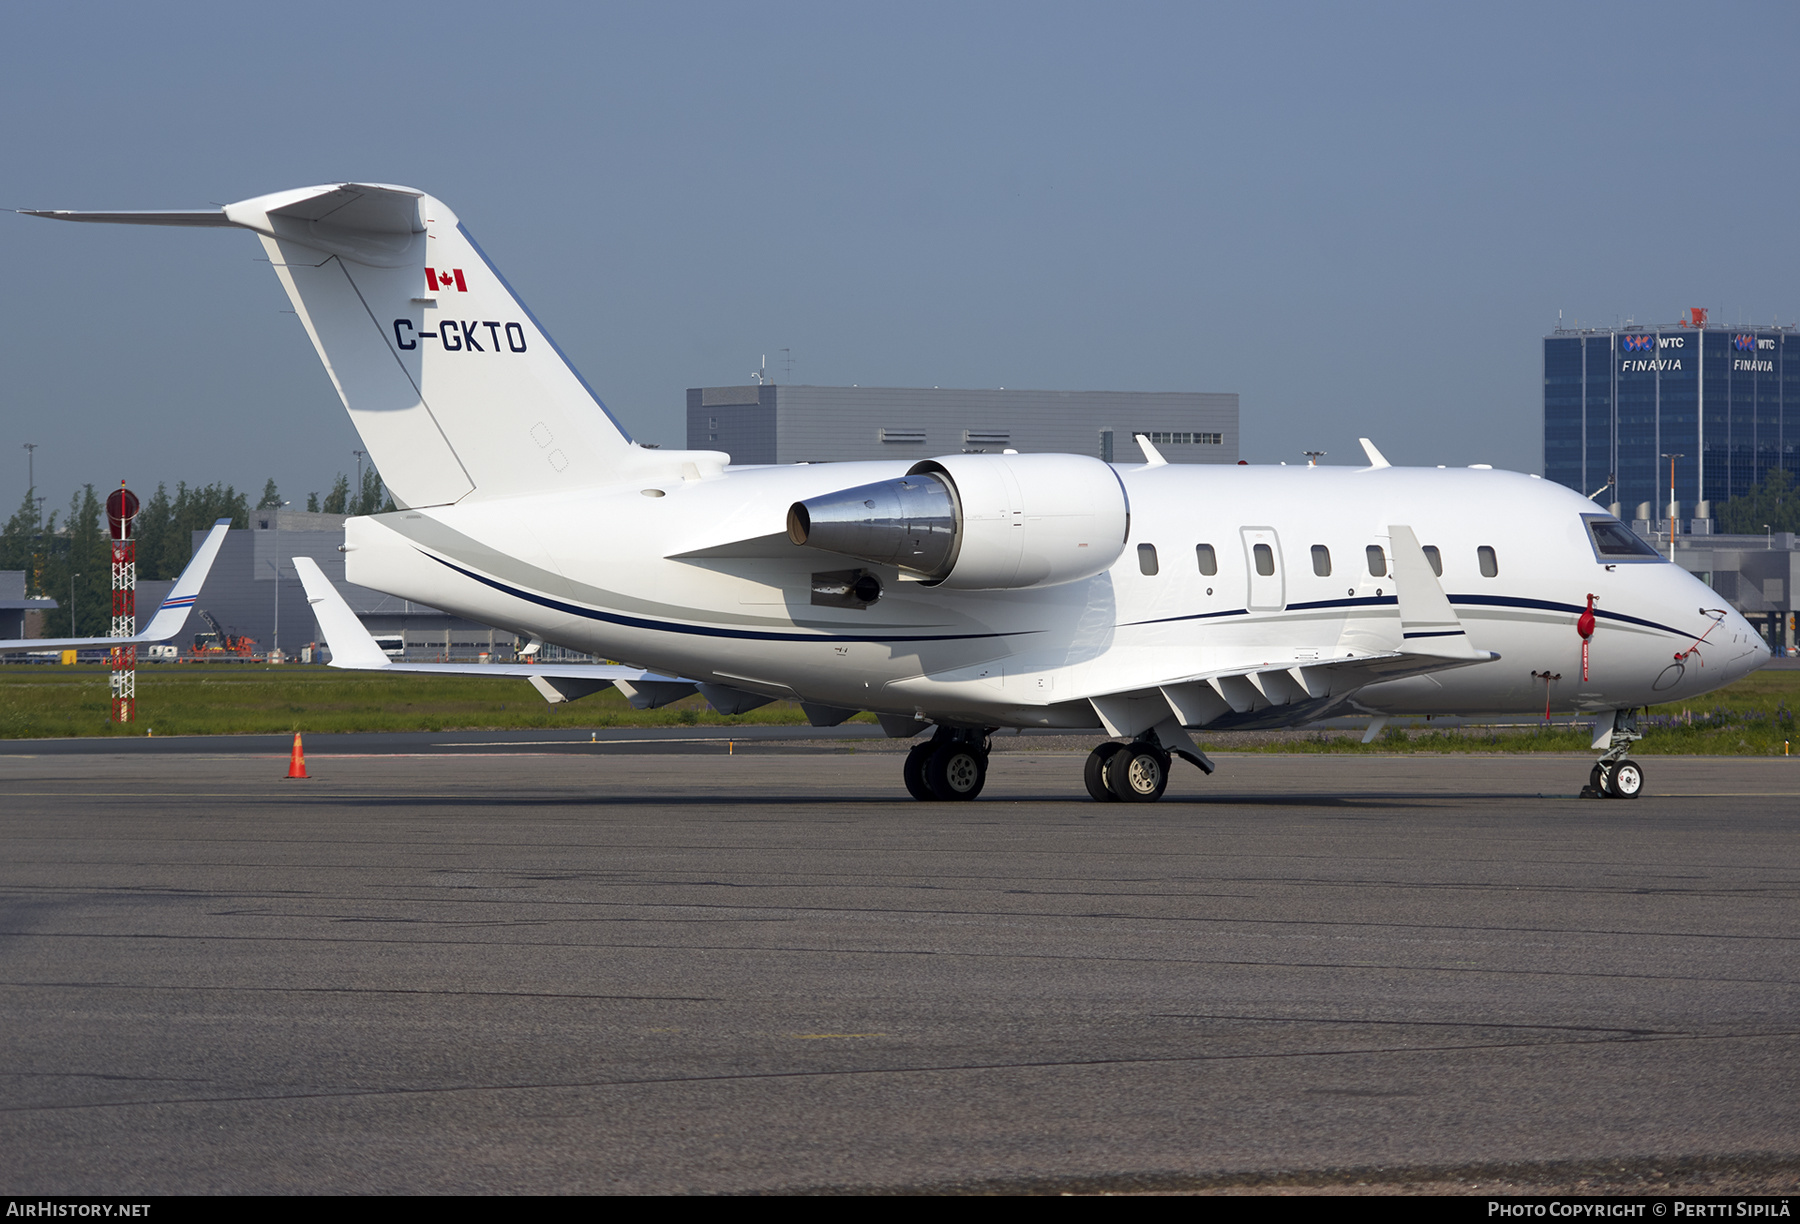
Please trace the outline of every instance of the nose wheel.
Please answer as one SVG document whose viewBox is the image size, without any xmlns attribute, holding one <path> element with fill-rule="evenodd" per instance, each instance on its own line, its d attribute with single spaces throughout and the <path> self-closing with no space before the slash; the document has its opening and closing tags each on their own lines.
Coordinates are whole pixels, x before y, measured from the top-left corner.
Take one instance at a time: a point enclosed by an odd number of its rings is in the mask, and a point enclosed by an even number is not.
<svg viewBox="0 0 1800 1224">
<path fill-rule="evenodd" d="M 1592 766 L 1588 783 L 1579 794 L 1581 798 L 1635 799 L 1642 793 L 1645 781 L 1643 768 L 1639 763 L 1626 757 L 1631 745 L 1642 737 L 1638 730 L 1634 711 L 1616 711 L 1610 749 Z"/>
</svg>

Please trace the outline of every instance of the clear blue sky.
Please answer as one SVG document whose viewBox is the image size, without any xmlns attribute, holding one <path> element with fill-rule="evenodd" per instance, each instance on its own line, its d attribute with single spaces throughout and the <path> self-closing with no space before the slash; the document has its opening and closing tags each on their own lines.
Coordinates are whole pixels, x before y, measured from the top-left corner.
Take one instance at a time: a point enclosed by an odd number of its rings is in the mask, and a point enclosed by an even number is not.
<svg viewBox="0 0 1800 1224">
<path fill-rule="evenodd" d="M 449 202 L 635 437 L 681 446 L 685 387 L 744 382 L 761 354 L 792 350 L 794 382 L 1240 392 L 1246 458 L 1355 462 L 1357 434 L 1371 434 L 1394 461 L 1541 468 L 1540 336 L 1557 321 L 1663 320 L 1697 304 L 1727 322 L 1798 317 L 1800 9 L 1793 5 L 838 4 L 474 5 L 10 5 L 0 11 L 0 93 L 7 118 L 0 204 L 12 207 L 196 207 L 329 180 L 409 183 Z M 270 475 L 296 500 L 353 467 L 354 432 L 253 238 L 244 233 L 75 226 L 0 215 L 6 275 L 0 298 L 0 515 L 24 496 L 26 442 L 37 442 L 39 489 L 60 505 L 77 483 L 227 480 L 255 494 Z"/>
</svg>

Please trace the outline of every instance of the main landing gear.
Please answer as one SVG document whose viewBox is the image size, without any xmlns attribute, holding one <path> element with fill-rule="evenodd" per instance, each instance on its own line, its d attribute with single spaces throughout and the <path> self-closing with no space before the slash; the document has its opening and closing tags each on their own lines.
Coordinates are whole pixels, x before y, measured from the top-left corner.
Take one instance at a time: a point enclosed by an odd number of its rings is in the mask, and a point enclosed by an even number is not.
<svg viewBox="0 0 1800 1224">
<path fill-rule="evenodd" d="M 1213 773 L 1213 763 L 1193 746 L 1179 726 L 1171 722 L 1164 733 L 1189 745 L 1166 747 L 1155 729 L 1145 731 L 1130 742 L 1109 741 L 1098 746 L 1087 760 L 1083 776 L 1090 796 L 1099 801 L 1152 802 L 1164 794 L 1173 757 L 1188 759 L 1205 773 Z M 912 746 L 907 755 L 902 773 L 908 793 L 922 801 L 973 800 L 985 786 L 991 746 L 990 731 L 939 727 L 930 739 Z"/>
<path fill-rule="evenodd" d="M 1179 748 L 1165 749 L 1153 729 L 1126 743 L 1110 741 L 1101 744 L 1088 756 L 1084 769 L 1084 781 L 1090 797 L 1100 802 L 1154 802 L 1164 794 L 1173 757 L 1177 755 L 1189 760 L 1209 775 L 1213 770 L 1212 763 L 1205 756 Z"/>
<path fill-rule="evenodd" d="M 903 772 L 907 790 L 917 800 L 974 800 L 984 787 L 988 768 L 990 742 L 987 732 L 940 727 L 931 739 L 915 745 L 908 753 Z"/>
<path fill-rule="evenodd" d="M 1579 794 L 1581 798 L 1605 798 L 1632 799 L 1641 795 L 1644 784 L 1643 768 L 1635 761 L 1626 758 L 1631 745 L 1641 738 L 1635 709 L 1614 711 L 1608 749 L 1592 767 L 1588 783 Z M 1596 736 L 1596 747 L 1601 742 Z"/>
</svg>

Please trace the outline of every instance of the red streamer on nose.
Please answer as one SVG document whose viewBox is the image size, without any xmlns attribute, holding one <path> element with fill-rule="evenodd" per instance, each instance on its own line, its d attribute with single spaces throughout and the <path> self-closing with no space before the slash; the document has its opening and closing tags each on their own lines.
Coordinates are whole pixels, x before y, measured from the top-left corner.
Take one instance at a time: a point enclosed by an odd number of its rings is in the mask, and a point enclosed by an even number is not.
<svg viewBox="0 0 1800 1224">
<path fill-rule="evenodd" d="M 1578 619 L 1576 627 L 1581 640 L 1582 676 L 1584 684 L 1589 678 L 1589 650 L 1590 640 L 1595 630 L 1596 624 L 1594 609 L 1596 596 L 1590 592 L 1587 596 L 1587 608 Z"/>
</svg>

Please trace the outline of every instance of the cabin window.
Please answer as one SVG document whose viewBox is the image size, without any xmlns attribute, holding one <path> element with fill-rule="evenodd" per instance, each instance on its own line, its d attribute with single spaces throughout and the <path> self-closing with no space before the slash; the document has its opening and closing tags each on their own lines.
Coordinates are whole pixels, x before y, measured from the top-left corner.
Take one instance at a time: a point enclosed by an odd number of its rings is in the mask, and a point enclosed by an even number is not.
<svg viewBox="0 0 1800 1224">
<path fill-rule="evenodd" d="M 1203 576 L 1214 576 L 1217 572 L 1217 560 L 1214 547 L 1210 544 L 1201 543 L 1196 546 L 1196 553 L 1199 571 Z"/>
<path fill-rule="evenodd" d="M 1385 577 L 1387 572 L 1387 564 L 1384 551 L 1380 545 L 1371 545 L 1366 548 L 1367 565 L 1369 574 L 1374 577 Z"/>
<path fill-rule="evenodd" d="M 1314 544 L 1311 549 L 1313 572 L 1320 577 L 1329 577 L 1332 571 L 1330 555 L 1327 546 L 1320 544 Z"/>
<path fill-rule="evenodd" d="M 1272 576 L 1275 571 L 1273 553 L 1270 545 L 1263 543 L 1258 543 L 1253 546 L 1254 565 L 1258 575 L 1266 577 Z"/>
<path fill-rule="evenodd" d="M 1141 573 L 1147 576 L 1156 575 L 1159 571 L 1159 565 L 1155 545 L 1144 543 L 1137 546 L 1138 561 Z"/>
<path fill-rule="evenodd" d="M 1440 578 L 1444 575 L 1440 551 L 1437 546 L 1423 546 L 1422 550 L 1435 575 Z"/>
<path fill-rule="evenodd" d="M 1481 576 L 1488 578 L 1493 578 L 1497 576 L 1498 572 L 1497 560 L 1495 550 L 1489 546 L 1479 546 L 1477 552 Z"/>
</svg>

